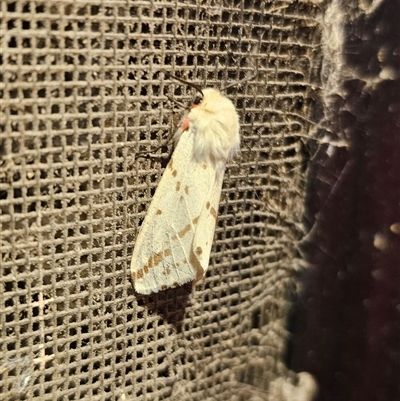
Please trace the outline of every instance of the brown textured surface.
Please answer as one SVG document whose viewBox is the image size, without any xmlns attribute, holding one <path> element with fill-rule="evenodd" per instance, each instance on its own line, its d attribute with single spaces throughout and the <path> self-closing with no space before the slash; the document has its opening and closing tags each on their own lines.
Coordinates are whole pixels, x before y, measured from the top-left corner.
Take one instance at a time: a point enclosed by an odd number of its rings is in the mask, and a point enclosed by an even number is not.
<svg viewBox="0 0 400 401">
<path fill-rule="evenodd" d="M 46 1 L 2 0 L 1 5 L 1 146 L 0 150 L 1 300 L 0 391 L 3 400 L 126 400 L 249 400 L 249 394 L 267 389 L 270 381 L 289 374 L 282 362 L 287 334 L 285 323 L 289 295 L 294 291 L 296 240 L 303 236 L 300 223 L 304 190 L 304 140 L 307 136 L 319 66 L 320 30 L 315 18 L 320 9 L 309 2 L 207 1 Z M 167 95 L 184 102 L 190 101 L 192 91 L 166 78 L 162 71 L 168 71 L 201 85 L 222 86 L 257 73 L 256 77 L 228 91 L 240 114 L 243 143 L 241 155 L 227 169 L 209 272 L 192 293 L 188 287 L 163 292 L 153 297 L 135 297 L 130 281 L 129 262 L 138 229 L 167 160 L 171 145 L 137 158 L 137 152 L 150 152 L 164 142 L 178 118 Z"/>
</svg>

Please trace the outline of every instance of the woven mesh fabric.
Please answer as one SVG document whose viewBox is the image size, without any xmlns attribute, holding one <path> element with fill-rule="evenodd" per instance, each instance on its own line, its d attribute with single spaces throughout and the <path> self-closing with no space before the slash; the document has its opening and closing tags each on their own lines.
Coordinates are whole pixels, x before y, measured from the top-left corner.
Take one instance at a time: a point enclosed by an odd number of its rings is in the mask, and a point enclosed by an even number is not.
<svg viewBox="0 0 400 401">
<path fill-rule="evenodd" d="M 314 102 L 320 66 L 320 29 L 317 16 L 321 11 L 314 1 L 255 1 L 246 0 L 134 1 L 127 0 L 53 1 L 1 0 L 1 142 L 0 153 L 1 300 L 0 391 L 4 400 L 163 400 L 247 400 L 255 394 L 267 395 L 269 383 L 279 377 L 292 377 L 284 362 L 288 332 L 286 325 L 290 297 L 296 293 L 296 242 L 303 235 L 301 223 L 308 135 L 315 112 Z M 165 70 L 202 86 L 220 87 L 247 78 L 243 83 L 227 90 L 240 115 L 242 142 L 241 154 L 227 167 L 209 270 L 201 283 L 142 297 L 133 293 L 130 277 L 130 258 L 139 228 L 172 149 L 167 136 L 176 129 L 181 112 L 170 98 L 186 104 L 192 97 L 194 91 L 166 77 Z"/>
</svg>

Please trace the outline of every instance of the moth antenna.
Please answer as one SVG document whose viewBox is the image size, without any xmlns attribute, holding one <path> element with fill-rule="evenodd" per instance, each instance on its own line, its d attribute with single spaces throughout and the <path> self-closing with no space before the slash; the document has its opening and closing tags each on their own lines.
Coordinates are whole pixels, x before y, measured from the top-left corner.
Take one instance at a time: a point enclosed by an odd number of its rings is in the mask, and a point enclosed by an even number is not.
<svg viewBox="0 0 400 401">
<path fill-rule="evenodd" d="M 174 79 L 190 87 L 191 87 L 197 91 L 201 94 L 202 98 L 204 98 L 204 95 L 200 86 L 197 85 L 187 81 L 183 79 L 173 75 L 168 72 L 165 72 L 165 74 L 167 78 L 169 77 Z"/>
<path fill-rule="evenodd" d="M 138 158 L 142 158 L 146 157 L 143 155 L 150 155 L 152 152 L 153 154 L 156 152 L 169 144 L 174 137 L 174 132 L 171 132 L 164 143 L 160 145 L 155 148 L 150 152 L 146 151 L 139 151 L 135 153 L 135 156 Z"/>
<path fill-rule="evenodd" d="M 181 108 L 185 109 L 186 111 L 188 108 L 188 106 L 187 106 L 173 98 L 167 95 L 166 97 L 172 102 L 176 104 Z"/>
<path fill-rule="evenodd" d="M 254 78 L 259 74 L 257 73 L 256 73 L 252 75 L 253 76 L 243 78 L 243 79 L 232 83 L 220 89 L 221 92 L 225 91 L 230 88 L 234 86 L 239 85 L 244 82 L 248 81 Z"/>
</svg>

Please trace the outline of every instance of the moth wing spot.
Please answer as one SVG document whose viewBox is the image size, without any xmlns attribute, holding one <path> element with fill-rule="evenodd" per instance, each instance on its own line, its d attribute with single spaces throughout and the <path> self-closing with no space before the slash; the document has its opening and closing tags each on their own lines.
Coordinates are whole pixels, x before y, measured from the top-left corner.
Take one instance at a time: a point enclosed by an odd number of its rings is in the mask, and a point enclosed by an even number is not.
<svg viewBox="0 0 400 401">
<path fill-rule="evenodd" d="M 183 238 L 191 229 L 191 225 L 189 224 L 187 224 L 184 229 L 181 230 L 178 234 L 179 238 Z"/>
<path fill-rule="evenodd" d="M 169 275 L 171 272 L 172 271 L 168 268 L 166 268 L 163 272 L 164 275 Z"/>
<path fill-rule="evenodd" d="M 172 174 L 174 178 L 175 177 L 177 176 L 177 170 L 173 170 Z"/>
<path fill-rule="evenodd" d="M 206 205 L 207 211 L 210 207 L 210 203 L 211 202 L 207 201 Z"/>
<path fill-rule="evenodd" d="M 182 195 L 179 200 L 179 202 L 181 202 L 185 199 L 184 198 Z"/>
<path fill-rule="evenodd" d="M 196 273 L 196 275 L 195 282 L 199 281 L 204 275 L 204 270 L 201 265 L 193 250 L 191 250 L 190 257 L 190 262 L 191 266 L 195 269 Z"/>
<path fill-rule="evenodd" d="M 201 216 L 198 216 L 192 220 L 193 225 L 197 225 L 197 224 L 199 220 L 199 217 Z"/>
<path fill-rule="evenodd" d="M 138 280 L 143 278 L 143 269 L 139 269 L 136 274 L 136 279 L 138 279 Z"/>
<path fill-rule="evenodd" d="M 187 195 L 189 194 L 189 187 L 187 186 L 186 185 L 184 190 Z"/>
<path fill-rule="evenodd" d="M 162 212 L 159 208 L 156 212 L 156 215 L 161 215 L 162 213 Z"/>
<path fill-rule="evenodd" d="M 210 212 L 212 216 L 216 219 L 217 217 L 217 213 L 215 209 L 213 208 L 215 207 L 211 207 L 211 208 Z"/>
<path fill-rule="evenodd" d="M 176 186 L 176 191 L 178 192 L 180 189 L 181 184 L 180 181 L 177 181 Z"/>
<path fill-rule="evenodd" d="M 149 270 L 150 269 L 159 265 L 165 257 L 171 256 L 172 253 L 170 249 L 166 249 L 158 253 L 151 255 L 143 268 L 139 270 L 137 274 L 138 278 L 142 278 L 144 274 L 148 274 Z M 139 272 L 141 275 L 141 277 L 139 277 Z"/>
<path fill-rule="evenodd" d="M 203 169 L 207 169 L 207 167 L 208 167 L 206 163 L 203 163 L 202 166 Z"/>
<path fill-rule="evenodd" d="M 172 156 L 167 166 L 169 169 L 173 170 L 173 158 Z"/>
<path fill-rule="evenodd" d="M 200 256 L 203 252 L 202 248 L 199 246 L 196 248 L 196 254 Z"/>
</svg>

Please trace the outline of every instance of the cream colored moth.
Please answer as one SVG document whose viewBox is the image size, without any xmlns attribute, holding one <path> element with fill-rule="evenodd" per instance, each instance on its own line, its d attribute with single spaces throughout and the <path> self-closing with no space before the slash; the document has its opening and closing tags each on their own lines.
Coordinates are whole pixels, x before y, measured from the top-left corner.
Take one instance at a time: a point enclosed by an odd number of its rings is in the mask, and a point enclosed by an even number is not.
<svg viewBox="0 0 400 401">
<path fill-rule="evenodd" d="M 226 163 L 238 152 L 240 144 L 238 115 L 232 102 L 216 89 L 208 88 L 203 90 L 192 84 L 202 97 L 197 98 L 174 137 L 176 147 L 158 185 L 137 238 L 132 256 L 131 267 L 132 279 L 136 293 L 148 294 L 200 280 L 205 274 L 208 267 Z"/>
</svg>

